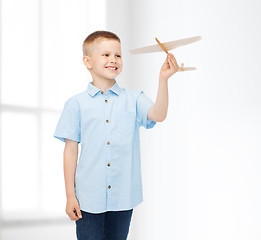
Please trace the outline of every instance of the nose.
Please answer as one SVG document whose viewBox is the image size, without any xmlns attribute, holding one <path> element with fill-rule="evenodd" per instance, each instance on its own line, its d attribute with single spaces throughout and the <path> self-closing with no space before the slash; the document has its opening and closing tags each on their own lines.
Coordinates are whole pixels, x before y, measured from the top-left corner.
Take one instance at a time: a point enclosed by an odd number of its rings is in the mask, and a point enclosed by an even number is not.
<svg viewBox="0 0 261 240">
<path fill-rule="evenodd" d="M 111 63 L 116 63 L 116 59 L 115 56 L 112 56 L 110 60 Z"/>
</svg>

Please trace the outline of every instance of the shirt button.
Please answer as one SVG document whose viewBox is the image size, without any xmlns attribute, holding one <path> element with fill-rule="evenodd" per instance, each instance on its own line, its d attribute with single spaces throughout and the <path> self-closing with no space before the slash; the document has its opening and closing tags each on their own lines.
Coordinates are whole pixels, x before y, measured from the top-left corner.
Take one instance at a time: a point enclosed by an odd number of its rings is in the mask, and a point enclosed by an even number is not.
<svg viewBox="0 0 261 240">
<path fill-rule="evenodd" d="M 109 123 L 109 120 L 106 120 L 107 123 Z"/>
<path fill-rule="evenodd" d="M 108 163 L 107 165 L 110 166 L 112 164 Z"/>
<path fill-rule="evenodd" d="M 109 101 L 105 100 L 105 104 L 106 103 Z"/>
<path fill-rule="evenodd" d="M 108 188 L 109 189 L 112 187 L 109 185 Z"/>
<path fill-rule="evenodd" d="M 107 144 L 108 145 L 111 143 L 108 141 Z"/>
<path fill-rule="evenodd" d="M 104 91 L 101 91 L 101 94 L 104 94 Z"/>
</svg>

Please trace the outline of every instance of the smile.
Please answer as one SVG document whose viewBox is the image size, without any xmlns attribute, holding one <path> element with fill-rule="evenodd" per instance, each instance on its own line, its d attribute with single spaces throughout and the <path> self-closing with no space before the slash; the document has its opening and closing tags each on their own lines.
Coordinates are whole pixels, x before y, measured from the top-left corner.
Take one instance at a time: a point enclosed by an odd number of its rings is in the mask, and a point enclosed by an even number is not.
<svg viewBox="0 0 261 240">
<path fill-rule="evenodd" d="M 105 67 L 110 70 L 115 71 L 119 68 L 116 67 L 108 66 L 109 67 Z"/>
</svg>

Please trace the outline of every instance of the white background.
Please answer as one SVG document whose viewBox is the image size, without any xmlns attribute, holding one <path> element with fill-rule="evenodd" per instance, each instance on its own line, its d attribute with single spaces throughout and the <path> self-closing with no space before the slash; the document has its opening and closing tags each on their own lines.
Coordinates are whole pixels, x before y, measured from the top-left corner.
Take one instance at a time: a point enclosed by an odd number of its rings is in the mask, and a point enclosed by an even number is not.
<svg viewBox="0 0 261 240">
<path fill-rule="evenodd" d="M 113 0 L 99 6 L 106 6 L 106 29 L 115 32 L 122 40 L 123 59 L 124 63 L 123 70 L 118 80 L 120 86 L 136 89 L 141 89 L 154 101 L 156 101 L 159 70 L 166 57 L 165 53 L 134 55 L 128 54 L 130 49 L 155 44 L 155 36 L 162 42 L 200 35 L 203 40 L 172 51 L 179 64 L 184 61 L 185 66 L 195 66 L 198 70 L 189 72 L 179 72 L 169 79 L 169 106 L 167 119 L 150 130 L 141 129 L 142 166 L 144 197 L 144 202 L 134 210 L 129 236 L 130 240 L 149 239 L 216 240 L 257 240 L 261 239 L 260 220 L 261 206 L 260 174 L 261 170 L 261 136 L 261 110 L 260 105 L 261 75 L 259 71 L 260 41 L 261 4 L 258 0 L 238 1 L 233 0 L 225 1 L 190 0 L 176 1 L 158 1 L 138 0 L 127 1 Z M 65 24 L 55 25 L 55 13 L 52 21 L 55 31 L 61 31 L 69 35 L 73 29 L 74 43 L 58 42 L 57 46 L 65 45 L 66 53 L 72 51 L 69 55 L 69 59 L 75 56 L 71 47 L 81 43 L 85 36 L 96 29 L 86 27 L 83 31 L 84 21 L 92 23 L 101 18 L 93 14 L 93 18 L 88 18 L 83 9 L 93 13 L 87 3 L 83 1 L 77 6 L 67 0 L 67 5 L 58 1 L 51 1 L 57 3 L 57 9 L 71 9 L 59 20 Z M 72 95 L 86 85 L 87 74 L 80 60 L 76 63 L 79 51 L 74 64 L 62 68 L 65 77 L 67 70 L 71 77 L 56 86 L 55 80 L 51 85 L 56 94 L 63 85 L 66 94 L 59 93 L 52 101 L 60 102 L 59 109 L 67 96 Z M 71 88 L 71 81 L 75 71 L 79 72 L 80 81 Z M 3 231 L 3 239 L 12 239 L 12 228 Z M 70 26 L 69 16 L 73 19 L 78 16 L 78 25 Z M 62 231 L 52 229 L 49 233 L 56 233 L 58 238 Z M 70 234 L 74 230 L 74 226 L 70 225 Z M 24 230 L 24 235 L 29 239 Z M 61 148 L 59 154 L 63 154 Z M 44 230 L 38 229 L 38 233 Z M 65 59 L 66 54 L 61 59 Z M 73 239 L 68 235 L 68 239 Z"/>
<path fill-rule="evenodd" d="M 260 93 L 261 87 L 259 66 L 260 62 L 259 58 L 261 51 L 260 17 L 261 4 L 257 1 L 192 1 L 132 1 L 127 8 L 118 1 L 111 5 L 108 16 L 108 22 L 113 30 L 126 37 L 130 49 L 154 44 L 156 36 L 161 42 L 201 35 L 203 40 L 172 51 L 179 64 L 184 61 L 185 66 L 195 66 L 199 70 L 190 72 L 176 73 L 169 81 L 169 107 L 167 119 L 163 122 L 156 125 L 153 130 L 143 131 L 142 140 L 142 162 L 145 202 L 136 209 L 133 227 L 133 239 L 173 239 L 214 240 L 223 239 L 230 240 L 261 239 L 260 223 L 261 203 L 260 177 L 261 141 L 261 100 Z M 158 83 L 158 74 L 165 57 L 165 52 L 141 55 L 127 55 L 129 63 L 127 70 L 128 86 L 142 89 L 154 100 L 156 99 Z M 119 8 L 113 8 L 120 5 L 124 13 L 120 14 L 120 19 L 127 15 L 129 20 L 123 27 L 118 17 Z"/>
</svg>

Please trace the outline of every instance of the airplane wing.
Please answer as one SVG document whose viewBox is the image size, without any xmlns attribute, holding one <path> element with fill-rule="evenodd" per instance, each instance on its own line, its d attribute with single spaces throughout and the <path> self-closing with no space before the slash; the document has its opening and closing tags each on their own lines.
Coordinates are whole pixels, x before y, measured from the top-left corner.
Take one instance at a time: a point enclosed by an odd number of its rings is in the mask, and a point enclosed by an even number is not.
<svg viewBox="0 0 261 240">
<path fill-rule="evenodd" d="M 197 41 L 201 40 L 202 38 L 201 36 L 197 36 L 195 37 L 187 38 L 163 43 L 163 44 L 167 50 L 175 49 L 175 48 L 183 46 L 194 42 Z M 158 45 L 160 44 L 155 44 L 157 45 L 153 45 L 145 47 L 134 49 L 130 51 L 130 53 L 135 54 L 147 53 L 154 52 L 160 52 L 164 50 Z"/>
<path fill-rule="evenodd" d="M 179 72 L 185 71 L 196 70 L 196 68 L 194 67 L 181 67 L 183 68 L 179 68 L 178 71 Z"/>
</svg>

